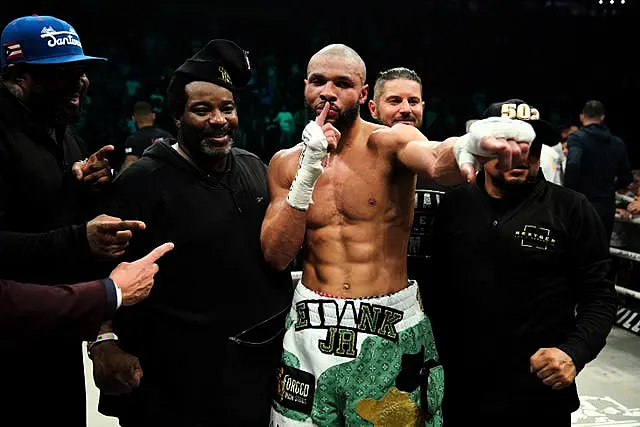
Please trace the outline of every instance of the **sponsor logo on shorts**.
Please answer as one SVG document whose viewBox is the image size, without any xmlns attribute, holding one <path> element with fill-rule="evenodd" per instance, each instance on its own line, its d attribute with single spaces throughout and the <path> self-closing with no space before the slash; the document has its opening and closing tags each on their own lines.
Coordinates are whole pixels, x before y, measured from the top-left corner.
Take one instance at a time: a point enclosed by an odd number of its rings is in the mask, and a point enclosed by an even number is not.
<svg viewBox="0 0 640 427">
<path fill-rule="evenodd" d="M 285 408 L 304 413 L 310 416 L 313 405 L 313 401 L 315 389 L 315 378 L 312 374 L 290 366 L 284 365 L 278 369 L 277 382 L 276 401 Z"/>
<path fill-rule="evenodd" d="M 318 347 L 321 353 L 353 358 L 357 357 L 357 338 L 359 332 L 377 336 L 388 339 L 394 342 L 398 342 L 398 333 L 395 325 L 403 319 L 403 312 L 389 307 L 361 302 L 358 311 L 353 301 L 346 300 L 341 313 L 335 300 L 305 300 L 296 304 L 297 320 L 295 326 L 296 331 L 308 329 L 327 329 L 326 338 L 318 341 Z M 318 313 L 318 320 L 312 320 L 309 314 L 310 306 L 316 306 L 313 311 Z M 347 310 L 351 310 L 353 320 L 348 324 L 344 321 Z M 324 316 L 327 311 L 338 314 L 337 318 Z"/>
</svg>

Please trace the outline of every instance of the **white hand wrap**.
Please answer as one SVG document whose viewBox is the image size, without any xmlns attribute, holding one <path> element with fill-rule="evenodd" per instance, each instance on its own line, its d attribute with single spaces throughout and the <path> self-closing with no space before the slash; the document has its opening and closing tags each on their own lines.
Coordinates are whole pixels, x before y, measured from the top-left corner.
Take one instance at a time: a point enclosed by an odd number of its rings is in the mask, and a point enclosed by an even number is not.
<svg viewBox="0 0 640 427">
<path fill-rule="evenodd" d="M 477 162 L 474 155 L 495 158 L 496 154 L 482 149 L 481 144 L 483 137 L 488 136 L 499 138 L 504 138 L 513 139 L 519 142 L 526 142 L 530 144 L 534 140 L 536 135 L 534 130 L 530 124 L 524 121 L 511 119 L 502 117 L 492 117 L 485 119 L 476 121 L 470 127 L 468 133 L 458 139 L 453 148 L 458 165 L 466 163 L 471 163 L 477 167 Z"/>
<path fill-rule="evenodd" d="M 287 198 L 287 203 L 294 208 L 306 211 L 312 202 L 312 193 L 316 182 L 323 170 L 321 162 L 327 153 L 328 142 L 321 127 L 314 121 L 310 121 L 303 130 L 303 148 L 300 157 L 298 170 L 291 185 Z"/>
</svg>

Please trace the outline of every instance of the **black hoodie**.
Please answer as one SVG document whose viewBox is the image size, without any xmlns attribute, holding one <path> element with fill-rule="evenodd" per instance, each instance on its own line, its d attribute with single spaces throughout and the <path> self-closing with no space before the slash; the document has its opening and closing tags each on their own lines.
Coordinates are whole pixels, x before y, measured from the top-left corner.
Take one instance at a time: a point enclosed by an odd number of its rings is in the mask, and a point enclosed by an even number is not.
<svg viewBox="0 0 640 427">
<path fill-rule="evenodd" d="M 565 174 L 565 186 L 582 193 L 592 202 L 597 201 L 608 202 L 613 206 L 615 191 L 628 185 L 633 181 L 633 177 L 624 142 L 619 137 L 612 135 L 609 129 L 605 125 L 591 124 L 584 127 L 569 136 L 568 141 L 568 156 Z"/>
<path fill-rule="evenodd" d="M 175 140 L 161 140 L 148 149 L 142 157 L 123 172 L 114 182 L 114 193 L 107 213 L 118 217 L 143 220 L 147 227 L 143 233 L 136 232 L 127 255 L 131 259 L 138 258 L 162 243 L 172 241 L 176 247 L 160 260 L 154 287 L 148 299 L 135 306 L 121 308 L 114 319 L 114 327 L 123 349 L 139 358 L 144 374 L 139 388 L 121 397 L 101 396 L 100 411 L 106 414 L 118 414 L 128 419 L 188 426 L 222 424 L 226 417 L 238 420 L 265 420 L 268 416 L 270 383 L 280 356 L 285 314 L 292 298 L 293 288 L 289 271 L 279 272 L 270 268 L 264 259 L 260 242 L 261 224 L 269 202 L 265 165 L 254 155 L 241 149 L 232 149 L 227 170 L 219 176 L 209 176 L 197 169 L 170 146 Z M 266 324 L 239 338 L 254 343 L 269 342 L 263 345 L 240 345 L 230 338 L 270 318 Z"/>
</svg>

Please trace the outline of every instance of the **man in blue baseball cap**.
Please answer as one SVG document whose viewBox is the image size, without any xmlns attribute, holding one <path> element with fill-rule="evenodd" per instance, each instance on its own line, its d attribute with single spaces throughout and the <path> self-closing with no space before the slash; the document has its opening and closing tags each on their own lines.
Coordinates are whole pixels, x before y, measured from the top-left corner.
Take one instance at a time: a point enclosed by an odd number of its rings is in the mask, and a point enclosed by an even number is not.
<svg viewBox="0 0 640 427">
<path fill-rule="evenodd" d="M 94 204 L 100 195 L 99 189 L 112 179 L 106 155 L 114 146 L 106 146 L 87 158 L 85 146 L 71 126 L 79 117 L 89 82 L 85 73 L 88 64 L 105 59 L 85 55 L 79 36 L 70 24 L 54 17 L 34 15 L 15 19 L 3 29 L 0 44 L 0 230 L 26 233 L 41 232 L 83 222 L 95 216 Z M 0 335 L 0 397 L 3 419 L 15 419 L 15 425 L 36 426 L 58 423 L 69 427 L 86 426 L 84 376 L 81 342 L 69 334 L 60 333 L 41 340 L 37 343 L 19 346 L 10 343 Z M 43 284 L 54 284 L 60 281 L 78 282 L 88 280 L 93 276 L 86 265 L 77 264 L 61 269 L 69 273 L 64 277 L 44 277 Z M 69 238 L 86 242 L 86 236 L 70 235 Z M 114 234 L 115 239 L 123 238 L 127 244 L 129 237 Z M 49 271 L 46 265 L 38 265 L 38 270 Z"/>
<path fill-rule="evenodd" d="M 16 19 L 8 24 L 3 31 L 1 38 L 0 66 L 5 84 L 9 84 L 10 91 L 28 105 L 32 111 L 45 115 L 40 119 L 51 123 L 68 124 L 78 119 L 89 82 L 84 72 L 89 62 L 106 60 L 101 58 L 84 55 L 83 48 L 78 34 L 70 24 L 54 17 L 33 15 Z"/>
</svg>

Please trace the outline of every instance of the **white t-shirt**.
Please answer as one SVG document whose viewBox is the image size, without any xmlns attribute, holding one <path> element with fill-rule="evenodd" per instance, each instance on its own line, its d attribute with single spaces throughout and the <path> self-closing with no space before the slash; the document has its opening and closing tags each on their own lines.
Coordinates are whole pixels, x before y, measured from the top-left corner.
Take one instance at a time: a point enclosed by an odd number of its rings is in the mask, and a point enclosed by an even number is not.
<svg viewBox="0 0 640 427">
<path fill-rule="evenodd" d="M 564 155 L 561 149 L 561 145 L 559 144 L 560 149 L 548 146 L 543 144 L 540 159 L 540 166 L 547 181 L 560 185 L 564 185 Z"/>
</svg>

